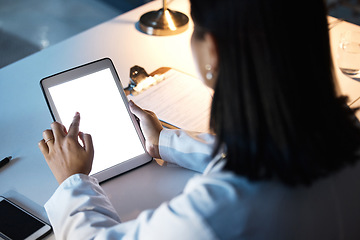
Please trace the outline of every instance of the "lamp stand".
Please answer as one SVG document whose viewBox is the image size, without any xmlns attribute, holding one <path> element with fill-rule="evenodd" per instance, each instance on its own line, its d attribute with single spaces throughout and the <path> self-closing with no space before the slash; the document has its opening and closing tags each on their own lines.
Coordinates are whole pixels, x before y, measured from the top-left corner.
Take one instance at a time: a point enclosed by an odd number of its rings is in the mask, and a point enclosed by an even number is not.
<svg viewBox="0 0 360 240">
<path fill-rule="evenodd" d="M 173 11 L 167 8 L 166 0 L 163 0 L 163 8 L 159 9 L 158 11 L 154 11 L 148 12 L 142 15 L 139 22 L 140 29 L 145 33 L 151 35 L 162 36 L 173 35 L 181 33 L 185 31 L 188 27 L 189 19 L 186 15 L 182 13 L 177 11 Z"/>
</svg>

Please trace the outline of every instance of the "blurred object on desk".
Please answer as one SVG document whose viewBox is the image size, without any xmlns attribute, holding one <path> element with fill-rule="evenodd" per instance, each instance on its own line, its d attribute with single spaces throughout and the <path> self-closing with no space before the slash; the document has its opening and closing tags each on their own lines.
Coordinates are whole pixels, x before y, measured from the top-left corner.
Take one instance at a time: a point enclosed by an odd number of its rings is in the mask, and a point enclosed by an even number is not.
<svg viewBox="0 0 360 240">
<path fill-rule="evenodd" d="M 360 32 L 354 31 L 347 31 L 341 34 L 337 57 L 338 65 L 343 74 L 353 79 L 360 81 Z"/>
</svg>

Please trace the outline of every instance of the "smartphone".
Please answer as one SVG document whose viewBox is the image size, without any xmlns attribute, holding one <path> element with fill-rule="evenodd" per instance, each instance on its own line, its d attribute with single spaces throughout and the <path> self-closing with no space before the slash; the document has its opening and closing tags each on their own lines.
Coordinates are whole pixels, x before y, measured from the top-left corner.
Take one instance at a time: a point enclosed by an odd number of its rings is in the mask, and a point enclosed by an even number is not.
<svg viewBox="0 0 360 240">
<path fill-rule="evenodd" d="M 45 222 L 31 214 L 25 210 L 5 198 L 0 196 L 0 239 L 11 240 L 23 239 L 30 240 L 38 239 L 48 234 L 51 230 L 51 226 Z"/>
</svg>

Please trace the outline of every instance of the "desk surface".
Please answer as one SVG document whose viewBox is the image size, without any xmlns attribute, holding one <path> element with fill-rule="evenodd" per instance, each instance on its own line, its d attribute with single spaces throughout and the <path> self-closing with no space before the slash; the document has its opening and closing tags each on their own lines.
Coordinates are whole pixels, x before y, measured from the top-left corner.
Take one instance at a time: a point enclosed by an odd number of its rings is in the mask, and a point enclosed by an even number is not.
<svg viewBox="0 0 360 240">
<path fill-rule="evenodd" d="M 187 31 L 179 35 L 164 37 L 147 36 L 136 29 L 136 23 L 142 14 L 151 10 L 156 10 L 161 7 L 162 1 L 153 1 L 58 44 L 41 51 L 4 68 L 0 70 L 0 140 L 0 158 L 11 155 L 15 158 L 8 165 L 0 169 L 0 194 L 11 199 L 41 218 L 47 220 L 43 205 L 58 186 L 37 146 L 37 142 L 42 138 L 42 131 L 50 126 L 52 120 L 39 85 L 40 79 L 58 72 L 101 58 L 108 57 L 112 59 L 124 86 L 129 82 L 129 69 L 134 65 L 140 65 L 150 72 L 162 66 L 166 66 L 182 70 L 191 74 L 196 73 L 191 53 L 190 40 L 192 29 L 192 23 Z M 153 162 L 117 177 L 102 184 L 123 221 L 135 218 L 144 209 L 157 207 L 161 202 L 168 200 L 181 192 L 187 180 L 195 173 L 178 167 L 161 167 Z M 339 79 L 342 92 L 349 94 L 351 100 L 356 100 L 360 95 L 360 84 L 342 74 L 338 69 L 335 62 L 335 69 Z M 336 55 L 337 45 L 341 31 L 360 29 L 360 27 L 343 21 L 330 30 L 333 54 Z M 169 8 L 189 14 L 189 6 L 186 0 L 178 0 L 170 3 Z"/>
<path fill-rule="evenodd" d="M 183 34 L 166 37 L 149 36 L 140 32 L 136 28 L 136 23 L 142 14 L 148 11 L 160 9 L 162 1 L 154 1 L 147 4 L 69 39 L 19 61 L 0 70 L 0 140 L 0 158 L 11 154 L 14 158 L 9 164 L 0 169 L 0 194 L 13 200 L 43 219 L 47 220 L 43 205 L 55 190 L 58 185 L 37 146 L 38 141 L 42 139 L 42 131 L 50 127 L 52 119 L 41 91 L 39 81 L 46 76 L 101 58 L 108 57 L 112 59 L 124 86 L 129 83 L 129 71 L 132 66 L 139 65 L 151 72 L 160 67 L 167 66 L 183 70 L 190 73 L 195 73 L 191 50 L 189 46 L 192 30 L 192 26 Z M 125 221 L 136 217 L 139 212 L 148 208 L 155 208 L 162 202 L 170 199 L 181 192 L 187 180 L 195 173 L 178 167 L 161 167 L 153 162 L 142 167 L 113 179 L 103 184 L 105 190 L 118 211 L 121 218 Z M 189 6 L 186 1 L 174 1 L 169 7 L 189 14 Z"/>
</svg>

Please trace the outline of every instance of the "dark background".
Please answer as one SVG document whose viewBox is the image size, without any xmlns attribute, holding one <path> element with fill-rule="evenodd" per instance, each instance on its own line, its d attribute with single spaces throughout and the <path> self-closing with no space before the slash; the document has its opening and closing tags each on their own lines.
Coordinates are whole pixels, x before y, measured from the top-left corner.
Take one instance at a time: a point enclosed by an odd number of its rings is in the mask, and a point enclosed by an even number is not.
<svg viewBox="0 0 360 240">
<path fill-rule="evenodd" d="M 0 0 L 0 68 L 12 63 L 29 55 L 77 34 L 96 25 L 109 20 L 121 14 L 152 0 L 25 0 Z M 360 0 L 327 0 L 330 15 L 360 25 Z M 296 7 L 296 1 L 294 1 L 294 7 Z M 303 16 L 306 17 L 306 12 Z"/>
</svg>

